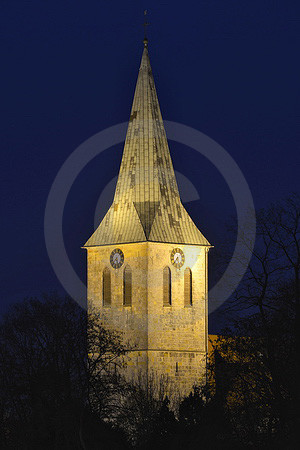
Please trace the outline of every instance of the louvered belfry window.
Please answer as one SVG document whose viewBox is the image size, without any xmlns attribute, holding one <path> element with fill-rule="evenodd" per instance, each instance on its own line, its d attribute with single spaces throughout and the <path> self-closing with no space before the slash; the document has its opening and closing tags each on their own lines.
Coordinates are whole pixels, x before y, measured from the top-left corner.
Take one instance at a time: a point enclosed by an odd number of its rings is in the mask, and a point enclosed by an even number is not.
<svg viewBox="0 0 300 450">
<path fill-rule="evenodd" d="M 126 266 L 124 270 L 124 295 L 123 302 L 124 306 L 131 306 L 132 304 L 132 271 L 130 267 L 128 266 Z"/>
<path fill-rule="evenodd" d="M 109 269 L 107 268 L 105 268 L 103 272 L 103 306 L 110 306 L 111 304 L 111 274 Z"/>
<path fill-rule="evenodd" d="M 192 273 L 190 268 L 186 268 L 184 272 L 184 306 L 191 306 L 192 304 Z"/>
<path fill-rule="evenodd" d="M 169 267 L 165 267 L 163 270 L 163 305 L 166 306 L 170 306 L 171 304 L 171 272 Z"/>
</svg>

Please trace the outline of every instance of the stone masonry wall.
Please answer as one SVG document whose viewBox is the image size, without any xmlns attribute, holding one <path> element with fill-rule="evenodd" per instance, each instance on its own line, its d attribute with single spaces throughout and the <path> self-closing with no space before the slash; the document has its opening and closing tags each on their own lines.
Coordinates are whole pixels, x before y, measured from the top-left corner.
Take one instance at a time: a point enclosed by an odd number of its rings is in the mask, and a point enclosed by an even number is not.
<svg viewBox="0 0 300 450">
<path fill-rule="evenodd" d="M 135 346 L 135 351 L 128 354 L 126 371 L 129 378 L 139 371 L 146 373 L 155 372 L 158 376 L 163 375 L 168 377 L 172 384 L 183 394 L 188 394 L 195 382 L 201 382 L 205 373 L 206 364 L 207 328 L 207 311 L 206 307 L 207 287 L 207 266 L 206 262 L 207 254 L 206 247 L 147 242 L 139 243 L 113 245 L 88 248 L 88 305 L 100 311 L 103 323 L 106 327 L 123 333 L 124 339 Z M 123 306 L 123 271 L 128 263 L 132 270 L 132 307 Z M 102 303 L 102 272 L 106 266 L 111 270 L 112 302 L 111 306 L 104 307 Z M 171 269 L 172 289 L 172 306 L 163 306 L 163 269 L 166 265 Z M 188 266 L 192 272 L 192 306 L 184 306 L 184 271 Z M 174 247 L 179 247 L 185 253 L 185 263 L 180 269 L 176 269 L 171 263 L 170 256 Z M 124 254 L 124 265 L 118 269 L 113 269 L 110 264 L 110 253 L 116 248 L 120 248 Z"/>
</svg>

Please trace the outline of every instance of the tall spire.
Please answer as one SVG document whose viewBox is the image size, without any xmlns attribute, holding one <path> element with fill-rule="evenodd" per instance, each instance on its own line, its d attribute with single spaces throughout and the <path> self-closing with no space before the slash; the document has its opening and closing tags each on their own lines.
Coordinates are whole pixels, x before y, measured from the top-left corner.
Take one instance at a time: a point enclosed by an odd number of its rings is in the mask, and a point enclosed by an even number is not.
<svg viewBox="0 0 300 450">
<path fill-rule="evenodd" d="M 144 41 L 144 47 L 124 147 L 123 155 L 113 203 L 106 215 L 94 233 L 86 243 L 85 247 L 92 246 L 132 242 L 152 241 L 170 243 L 185 244 L 210 245 L 195 225 L 183 206 L 181 202 L 170 154 L 149 59 L 148 50 L 148 41 Z"/>
</svg>

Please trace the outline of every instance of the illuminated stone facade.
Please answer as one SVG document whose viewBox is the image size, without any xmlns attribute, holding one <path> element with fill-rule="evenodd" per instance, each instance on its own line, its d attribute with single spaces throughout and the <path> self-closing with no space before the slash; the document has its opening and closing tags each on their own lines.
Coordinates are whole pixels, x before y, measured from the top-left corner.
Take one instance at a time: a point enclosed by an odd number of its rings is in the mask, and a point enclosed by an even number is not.
<svg viewBox="0 0 300 450">
<path fill-rule="evenodd" d="M 141 373 L 167 376 L 181 394 L 188 394 L 195 382 L 201 382 L 205 376 L 207 347 L 207 258 L 210 244 L 197 228 L 181 203 L 159 106 L 148 54 L 147 41 L 144 41 L 144 49 L 124 149 L 119 176 L 113 203 L 103 220 L 85 245 L 88 255 L 88 305 L 100 311 L 103 323 L 106 327 L 123 333 L 124 339 L 136 348 L 128 355 L 126 372 L 129 378 Z"/>
</svg>

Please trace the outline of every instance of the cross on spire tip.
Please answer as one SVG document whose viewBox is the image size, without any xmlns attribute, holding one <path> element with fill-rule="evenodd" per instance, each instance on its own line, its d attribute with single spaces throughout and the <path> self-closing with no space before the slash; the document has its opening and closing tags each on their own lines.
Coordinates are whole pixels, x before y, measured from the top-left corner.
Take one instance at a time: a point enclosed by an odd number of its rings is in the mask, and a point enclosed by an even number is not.
<svg viewBox="0 0 300 450">
<path fill-rule="evenodd" d="M 147 48 L 148 46 L 147 29 L 147 26 L 150 24 L 146 21 L 147 11 L 148 10 L 144 10 L 144 25 L 143 23 L 144 29 L 144 41 L 143 39 L 144 47 Z"/>
</svg>

